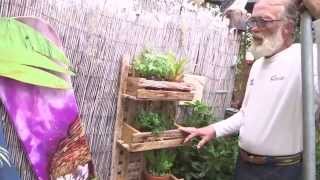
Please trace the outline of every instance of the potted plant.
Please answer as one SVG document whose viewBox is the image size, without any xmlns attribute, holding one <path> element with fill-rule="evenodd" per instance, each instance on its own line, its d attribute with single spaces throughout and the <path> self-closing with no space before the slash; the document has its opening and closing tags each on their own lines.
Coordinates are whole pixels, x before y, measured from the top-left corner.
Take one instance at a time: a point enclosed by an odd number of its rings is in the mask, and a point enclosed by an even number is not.
<svg viewBox="0 0 320 180">
<path fill-rule="evenodd" d="M 167 149 L 161 149 L 157 150 L 149 151 L 145 152 L 146 167 L 146 171 L 144 172 L 145 180 L 170 180 L 171 168 L 173 167 L 176 155 L 175 151 L 174 151 Z"/>
</svg>

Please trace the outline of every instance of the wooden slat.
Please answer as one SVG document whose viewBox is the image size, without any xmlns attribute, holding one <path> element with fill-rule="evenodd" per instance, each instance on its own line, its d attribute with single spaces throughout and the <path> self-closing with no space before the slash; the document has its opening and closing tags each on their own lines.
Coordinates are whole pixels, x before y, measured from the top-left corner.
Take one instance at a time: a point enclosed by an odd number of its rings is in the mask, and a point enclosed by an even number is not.
<svg viewBox="0 0 320 180">
<path fill-rule="evenodd" d="M 189 101 L 193 99 L 194 95 L 194 93 L 190 91 L 195 90 L 195 88 L 192 83 L 178 82 L 160 81 L 148 80 L 144 78 L 132 77 L 128 77 L 128 82 L 126 94 L 124 96 L 131 99 L 140 100 L 180 100 Z"/>
<path fill-rule="evenodd" d="M 128 151 L 131 152 L 136 152 L 152 150 L 158 149 L 169 148 L 178 147 L 183 145 L 184 138 L 180 138 L 178 139 L 162 141 L 157 141 L 141 143 L 136 143 L 128 144 L 120 140 L 117 141 L 120 145 Z"/>
<path fill-rule="evenodd" d="M 148 80 L 144 78 L 133 77 L 129 77 L 128 80 L 128 88 L 131 87 L 139 89 L 141 88 L 150 89 L 160 89 L 164 90 L 181 91 L 185 91 L 189 92 L 193 90 L 194 90 L 193 84 L 184 82 L 178 82 L 162 81 Z"/>
<path fill-rule="evenodd" d="M 176 139 L 185 137 L 185 134 L 181 131 L 177 129 L 172 130 L 168 130 L 158 133 L 160 134 L 155 134 L 151 132 L 141 132 L 136 129 L 130 125 L 124 122 L 123 125 L 122 138 L 120 139 L 127 143 L 135 143 L 153 141 L 162 141 Z"/>
<path fill-rule="evenodd" d="M 137 90 L 139 87 L 138 88 L 139 81 L 138 83 L 139 79 L 139 78 L 128 77 L 128 81 L 127 86 L 128 87 L 126 93 L 132 96 L 136 96 L 137 94 Z"/>
<path fill-rule="evenodd" d="M 129 163 L 128 159 L 130 158 L 130 152 L 129 152 L 122 148 L 123 149 L 117 148 L 118 152 L 117 159 L 118 157 L 116 172 L 113 173 L 117 173 L 116 174 L 116 180 L 124 180 L 128 179 L 126 178 L 128 174 L 127 174 Z M 115 177 L 115 176 L 113 176 L 111 177 Z"/>
<path fill-rule="evenodd" d="M 193 98 L 194 97 L 193 93 L 189 92 L 168 91 L 162 90 L 152 90 L 142 89 L 138 89 L 137 92 L 137 97 L 138 99 L 153 100 L 176 100 L 191 101 Z"/>
<path fill-rule="evenodd" d="M 138 100 L 142 101 L 142 99 L 137 99 L 137 97 L 132 95 L 126 94 L 122 94 L 123 98 L 126 98 L 138 101 L 140 101 Z"/>
<path fill-rule="evenodd" d="M 123 128 L 122 132 L 122 136 L 121 138 L 124 142 L 128 142 L 128 143 L 133 141 L 134 134 L 139 133 L 139 131 L 138 131 L 134 128 L 128 124 L 124 122 L 122 128 Z"/>
<path fill-rule="evenodd" d="M 126 90 L 128 73 L 129 67 L 129 57 L 124 55 L 121 67 L 121 72 L 119 88 L 117 105 L 116 120 L 114 128 L 114 140 L 120 139 L 122 131 L 123 115 L 122 95 Z M 119 159 L 119 155 L 120 151 L 117 147 L 116 141 L 115 140 L 113 144 L 112 157 L 112 161 L 111 178 L 112 180 L 116 180 L 116 178 L 118 174 L 119 168 L 118 170 Z M 120 179 L 127 176 L 122 174 L 120 174 L 122 175 L 117 178 L 117 180 L 122 180 Z M 126 174 L 126 171 L 122 172 Z"/>
<path fill-rule="evenodd" d="M 180 138 L 184 138 L 186 136 L 180 130 L 176 129 L 174 130 L 167 130 L 160 133 L 156 135 L 155 134 L 150 132 L 146 132 L 138 133 L 133 135 L 133 142 L 138 142 L 155 141 L 162 141 L 167 140 Z"/>
</svg>

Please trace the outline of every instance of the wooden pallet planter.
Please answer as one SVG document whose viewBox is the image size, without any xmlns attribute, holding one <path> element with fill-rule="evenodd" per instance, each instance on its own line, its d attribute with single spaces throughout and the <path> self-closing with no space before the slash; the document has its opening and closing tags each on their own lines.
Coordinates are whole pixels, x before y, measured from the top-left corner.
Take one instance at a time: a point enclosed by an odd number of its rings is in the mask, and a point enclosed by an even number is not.
<svg viewBox="0 0 320 180">
<path fill-rule="evenodd" d="M 149 80 L 144 78 L 134 77 L 128 77 L 127 82 L 127 90 L 125 95 L 123 96 L 130 98 L 138 100 L 159 100 L 166 101 L 164 100 L 173 101 L 181 100 L 185 101 L 189 101 L 193 100 L 194 96 L 194 93 L 192 92 L 194 88 L 192 84 L 183 82 L 175 82 L 163 81 Z"/>
<path fill-rule="evenodd" d="M 151 150 L 158 149 L 175 147 L 182 146 L 185 138 L 186 137 L 184 133 L 177 129 L 172 130 L 168 130 L 158 133 L 160 134 L 156 134 L 149 132 L 141 132 L 125 122 L 123 122 L 122 136 L 121 140 L 118 140 L 118 143 L 124 148 L 130 152 L 135 152 Z"/>
<path fill-rule="evenodd" d="M 143 172 L 145 169 L 145 160 L 143 155 L 143 151 L 176 147 L 181 146 L 186 136 L 184 133 L 177 129 L 164 131 L 156 135 L 150 132 L 141 132 L 132 126 L 134 119 L 139 111 L 142 110 L 159 113 L 164 112 L 168 115 L 167 120 L 172 119 L 175 123 L 177 112 L 177 106 L 180 101 L 192 101 L 202 96 L 197 95 L 203 90 L 199 86 L 198 81 L 194 82 L 197 79 L 193 75 L 184 77 L 184 82 L 175 82 L 148 80 L 144 78 L 134 77 L 132 71 L 130 74 L 129 56 L 124 56 L 121 67 L 120 79 L 117 106 L 116 121 L 114 131 L 113 152 L 112 159 L 111 180 L 143 180 Z M 172 175 L 170 180 L 184 180 L 176 178 Z"/>
</svg>

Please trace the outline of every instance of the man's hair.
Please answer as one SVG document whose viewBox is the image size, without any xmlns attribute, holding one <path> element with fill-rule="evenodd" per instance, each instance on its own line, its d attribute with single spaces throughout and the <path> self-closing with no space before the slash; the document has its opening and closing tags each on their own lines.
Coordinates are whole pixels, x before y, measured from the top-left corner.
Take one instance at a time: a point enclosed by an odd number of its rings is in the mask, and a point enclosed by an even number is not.
<svg viewBox="0 0 320 180">
<path fill-rule="evenodd" d="M 299 6 L 300 0 L 289 0 L 285 10 L 284 15 L 287 19 L 292 20 L 295 24 L 298 20 L 299 10 Z"/>
<path fill-rule="evenodd" d="M 286 4 L 283 16 L 291 23 L 293 28 L 291 34 L 292 42 L 294 42 L 295 41 L 297 37 L 296 34 L 297 29 L 297 24 L 299 24 L 299 5 L 301 2 L 301 0 L 287 0 L 287 4 Z"/>
</svg>

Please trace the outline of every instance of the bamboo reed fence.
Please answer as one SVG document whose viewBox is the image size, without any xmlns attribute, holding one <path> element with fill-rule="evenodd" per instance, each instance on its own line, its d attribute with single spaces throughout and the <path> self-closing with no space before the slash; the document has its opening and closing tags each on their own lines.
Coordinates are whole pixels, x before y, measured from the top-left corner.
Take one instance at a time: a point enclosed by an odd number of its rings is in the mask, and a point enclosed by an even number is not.
<svg viewBox="0 0 320 180">
<path fill-rule="evenodd" d="M 239 44 L 239 36 L 235 33 L 230 33 L 221 17 L 216 16 L 202 9 L 188 9 L 183 0 L 145 0 L 127 1 L 125 9 L 120 3 L 124 0 L 99 0 L 95 1 L 73 0 L 0 0 L 0 16 L 35 16 L 40 17 L 49 22 L 56 30 L 62 39 L 66 54 L 71 59 L 73 71 L 77 74 L 72 78 L 74 88 L 81 114 L 83 126 L 85 127 L 99 179 L 104 180 L 109 179 L 111 162 L 113 130 L 115 119 L 118 85 L 118 77 L 121 58 L 124 54 L 128 54 L 132 57 L 145 47 L 149 47 L 159 51 L 171 50 L 179 56 L 188 57 L 186 72 L 206 76 L 208 80 L 205 89 L 203 100 L 214 107 L 216 116 L 222 118 L 224 113 L 224 109 L 230 105 L 235 75 L 234 64 L 238 54 Z M 2 105 L 0 109 L 1 121 L 5 128 L 5 132 L 11 154 L 11 159 L 18 169 L 23 180 L 34 180 L 34 176 L 14 130 L 9 122 L 8 117 Z"/>
</svg>

